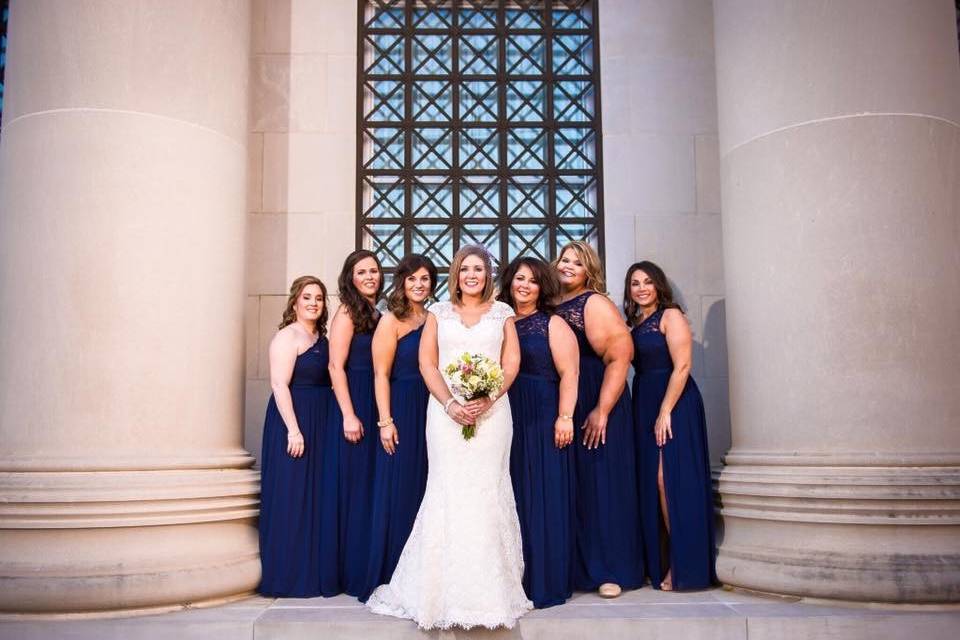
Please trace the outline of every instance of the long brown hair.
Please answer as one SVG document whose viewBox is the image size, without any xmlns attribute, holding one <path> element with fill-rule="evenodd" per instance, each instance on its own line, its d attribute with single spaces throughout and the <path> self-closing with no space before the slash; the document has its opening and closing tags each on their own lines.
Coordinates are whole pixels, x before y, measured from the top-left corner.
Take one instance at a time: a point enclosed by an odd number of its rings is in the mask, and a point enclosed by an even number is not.
<svg viewBox="0 0 960 640">
<path fill-rule="evenodd" d="M 556 300 L 560 294 L 560 285 L 556 270 L 542 260 L 531 256 L 521 256 L 514 259 L 500 275 L 499 280 L 499 292 L 497 299 L 507 304 L 515 309 L 515 302 L 512 292 L 512 281 L 521 267 L 525 266 L 529 268 L 539 287 L 539 293 L 536 305 L 536 309 L 550 315 L 556 310 Z"/>
<path fill-rule="evenodd" d="M 624 283 L 623 308 L 628 326 L 635 326 L 639 321 L 641 312 L 640 305 L 634 301 L 630 295 L 631 279 L 636 271 L 642 271 L 652 280 L 657 296 L 657 309 L 675 308 L 683 312 L 681 307 L 674 299 L 672 288 L 663 270 L 653 262 L 645 260 L 632 264 L 627 270 Z"/>
<path fill-rule="evenodd" d="M 429 296 L 433 295 L 438 279 L 438 271 L 435 265 L 425 256 L 418 254 L 407 254 L 397 265 L 393 280 L 393 289 L 387 299 L 387 307 L 397 319 L 404 319 L 412 312 L 412 305 L 405 292 L 404 282 L 407 277 L 417 272 L 422 268 L 427 270 L 430 280 L 430 287 Z"/>
<path fill-rule="evenodd" d="M 449 282 L 448 286 L 451 300 L 456 305 L 462 304 L 462 295 L 459 289 L 459 273 L 465 259 L 470 256 L 477 256 L 483 261 L 486 271 L 485 282 L 481 297 L 483 302 L 489 301 L 493 296 L 495 292 L 492 257 L 487 249 L 481 245 L 467 245 L 458 250 L 451 263 L 449 271 Z"/>
<path fill-rule="evenodd" d="M 317 277 L 311 275 L 307 275 L 296 278 L 292 283 L 289 292 L 287 304 L 282 316 L 282 320 L 277 329 L 281 329 L 297 321 L 295 307 L 297 300 L 307 286 L 312 285 L 318 285 L 321 291 L 323 297 L 322 310 L 317 321 L 317 329 L 320 339 L 326 335 L 327 322 L 328 318 L 327 290 L 323 282 Z"/>
<path fill-rule="evenodd" d="M 377 320 L 377 314 L 375 304 L 371 304 L 360 292 L 353 283 L 353 269 L 357 263 L 366 258 L 372 258 L 375 262 L 380 273 L 380 282 L 374 300 L 379 300 L 384 287 L 384 283 L 381 264 L 376 255 L 368 250 L 361 249 L 350 253 L 345 260 L 338 278 L 339 295 L 341 302 L 346 308 L 353 324 L 355 333 L 370 333 L 376 328 Z"/>
<path fill-rule="evenodd" d="M 553 264 L 556 269 L 563 255 L 568 249 L 573 251 L 585 268 L 587 278 L 585 284 L 585 289 L 606 295 L 607 293 L 602 263 L 595 249 L 588 243 L 584 241 L 572 241 L 562 247 Z"/>
</svg>

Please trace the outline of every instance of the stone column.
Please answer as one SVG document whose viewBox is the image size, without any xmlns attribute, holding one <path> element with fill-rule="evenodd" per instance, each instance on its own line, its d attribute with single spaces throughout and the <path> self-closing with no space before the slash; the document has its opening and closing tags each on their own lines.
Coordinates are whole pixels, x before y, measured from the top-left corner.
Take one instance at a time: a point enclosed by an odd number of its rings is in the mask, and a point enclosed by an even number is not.
<svg viewBox="0 0 960 640">
<path fill-rule="evenodd" d="M 250 455 L 242 448 L 245 162 L 250 7 L 248 0 L 13 0 L 9 29 L 9 57 L 0 160 L 0 539 L 0 612 L 70 612 L 167 607 L 226 598 L 255 589 L 260 574 L 256 532 L 258 486 Z"/>
<path fill-rule="evenodd" d="M 768 592 L 850 600 L 923 603 L 960 600 L 960 131 L 960 77 L 954 4 L 948 0 L 847 0 L 840 2 L 715 0 L 715 25 L 733 445 L 720 480 L 724 530 L 717 569 L 724 583 Z"/>
</svg>

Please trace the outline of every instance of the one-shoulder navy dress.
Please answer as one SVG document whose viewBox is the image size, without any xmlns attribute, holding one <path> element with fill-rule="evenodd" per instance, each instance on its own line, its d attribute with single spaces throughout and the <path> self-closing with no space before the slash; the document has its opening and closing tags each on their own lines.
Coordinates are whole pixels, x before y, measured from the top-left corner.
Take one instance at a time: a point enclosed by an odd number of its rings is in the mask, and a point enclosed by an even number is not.
<svg viewBox="0 0 960 640">
<path fill-rule="evenodd" d="M 359 443 L 352 443 L 343 438 L 341 415 L 340 455 L 339 512 L 341 563 L 341 578 L 343 592 L 353 596 L 360 596 L 365 593 L 369 559 L 370 529 L 372 521 L 372 494 L 375 460 L 377 451 L 380 447 L 377 423 L 378 415 L 375 401 L 372 356 L 372 332 L 354 334 L 345 367 L 349 391 L 355 414 L 363 425 L 364 435 Z"/>
<path fill-rule="evenodd" d="M 704 406 L 700 392 L 692 377 L 688 378 L 686 385 L 671 413 L 671 429 L 673 436 L 662 448 L 664 484 L 670 524 L 669 545 L 661 535 L 667 533 L 663 529 L 657 482 L 660 449 L 656 444 L 654 426 L 674 368 L 665 337 L 659 330 L 663 309 L 659 309 L 631 331 L 635 349 L 633 390 L 634 410 L 637 431 L 644 551 L 651 582 L 658 589 L 669 567 L 674 590 L 705 588 L 716 582 L 713 499 Z"/>
<path fill-rule="evenodd" d="M 596 293 L 588 291 L 559 305 L 557 311 L 568 323 L 577 335 L 580 351 L 580 368 L 578 398 L 574 415 L 576 496 L 577 516 L 576 542 L 577 552 L 574 574 L 574 588 L 578 590 L 594 590 L 604 583 L 615 583 L 624 589 L 639 588 L 643 582 L 644 572 L 639 511 L 634 430 L 629 390 L 625 388 L 608 416 L 605 444 L 589 451 L 583 443 L 583 426 L 589 413 L 595 408 L 599 399 L 605 368 L 602 358 L 595 352 L 587 339 L 584 312 L 588 298 Z"/>
<path fill-rule="evenodd" d="M 336 559 L 336 548 L 330 548 L 330 533 L 336 543 L 336 531 L 324 531 L 320 500 L 323 435 L 333 397 L 328 370 L 329 349 L 326 338 L 320 338 L 314 345 L 297 357 L 289 385 L 295 414 L 305 442 L 304 456 L 293 458 L 287 452 L 287 429 L 272 395 L 269 401 L 264 424 L 261 459 L 261 505 L 259 523 L 259 533 L 262 574 L 259 592 L 266 596 L 309 597 L 321 595 L 320 568 L 323 556 Z"/>
<path fill-rule="evenodd" d="M 521 353 L 520 372 L 508 392 L 514 425 L 511 451 L 510 470 L 521 528 L 524 565 L 523 585 L 525 592 L 538 609 L 561 604 L 572 595 L 573 581 L 575 514 L 575 487 L 572 446 L 559 449 L 555 446 L 554 429 L 559 407 L 559 376 L 554 364 L 549 342 L 549 316 L 540 311 L 516 321 Z"/>
<path fill-rule="evenodd" d="M 390 409 L 398 434 L 399 443 L 393 455 L 388 455 L 378 440 L 372 496 L 372 521 L 370 533 L 369 562 L 366 585 L 359 598 L 363 602 L 376 587 L 389 582 L 414 523 L 426 487 L 427 461 L 425 430 L 429 393 L 420 373 L 418 357 L 422 326 L 400 338 L 397 344 L 390 380 Z"/>
</svg>

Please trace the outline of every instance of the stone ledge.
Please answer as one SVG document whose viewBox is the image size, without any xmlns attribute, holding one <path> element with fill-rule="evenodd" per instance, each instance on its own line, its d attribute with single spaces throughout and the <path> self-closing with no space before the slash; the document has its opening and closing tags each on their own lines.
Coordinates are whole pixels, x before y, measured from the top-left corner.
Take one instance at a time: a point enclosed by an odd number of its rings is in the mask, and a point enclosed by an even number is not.
<svg viewBox="0 0 960 640">
<path fill-rule="evenodd" d="M 0 622 L 0 640 L 34 640 L 123 638 L 149 640 L 174 637 L 179 640 L 272 639 L 327 638 L 369 640 L 381 638 L 454 640 L 458 638 L 570 640 L 603 636 L 604 640 L 671 638 L 709 638 L 713 640 L 734 640 L 863 638 L 869 640 L 913 638 L 953 640 L 960 625 L 960 607 L 890 608 L 875 605 L 851 606 L 804 602 L 794 598 L 767 597 L 722 589 L 683 593 L 662 593 L 645 587 L 608 602 L 588 593 L 579 593 L 566 605 L 529 613 L 513 630 L 421 631 L 412 622 L 371 614 L 353 598 L 273 599 L 254 597 L 215 608 L 186 610 L 170 614 L 124 619 L 53 619 L 9 620 Z"/>
</svg>

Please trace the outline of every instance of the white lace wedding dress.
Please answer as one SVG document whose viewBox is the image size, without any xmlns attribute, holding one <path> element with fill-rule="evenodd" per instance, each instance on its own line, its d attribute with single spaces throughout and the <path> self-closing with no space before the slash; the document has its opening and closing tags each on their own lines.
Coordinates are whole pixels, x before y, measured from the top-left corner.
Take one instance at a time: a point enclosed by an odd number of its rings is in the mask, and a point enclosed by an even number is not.
<svg viewBox="0 0 960 640">
<path fill-rule="evenodd" d="M 366 604 L 374 612 L 412 619 L 423 629 L 478 626 L 512 628 L 522 614 L 533 607 L 522 587 L 523 564 L 520 529 L 509 472 L 512 420 L 508 397 L 504 394 L 479 421 L 474 439 L 463 440 L 461 426 L 450 419 L 437 400 L 431 396 L 426 423 L 428 474 L 424 497 L 411 533 L 389 584 L 377 587 Z M 514 315 L 509 306 L 497 301 L 475 326 L 466 327 L 450 303 L 444 301 L 430 307 L 438 322 L 439 365 L 441 369 L 465 352 L 480 353 L 500 362 L 504 320 Z"/>
</svg>

